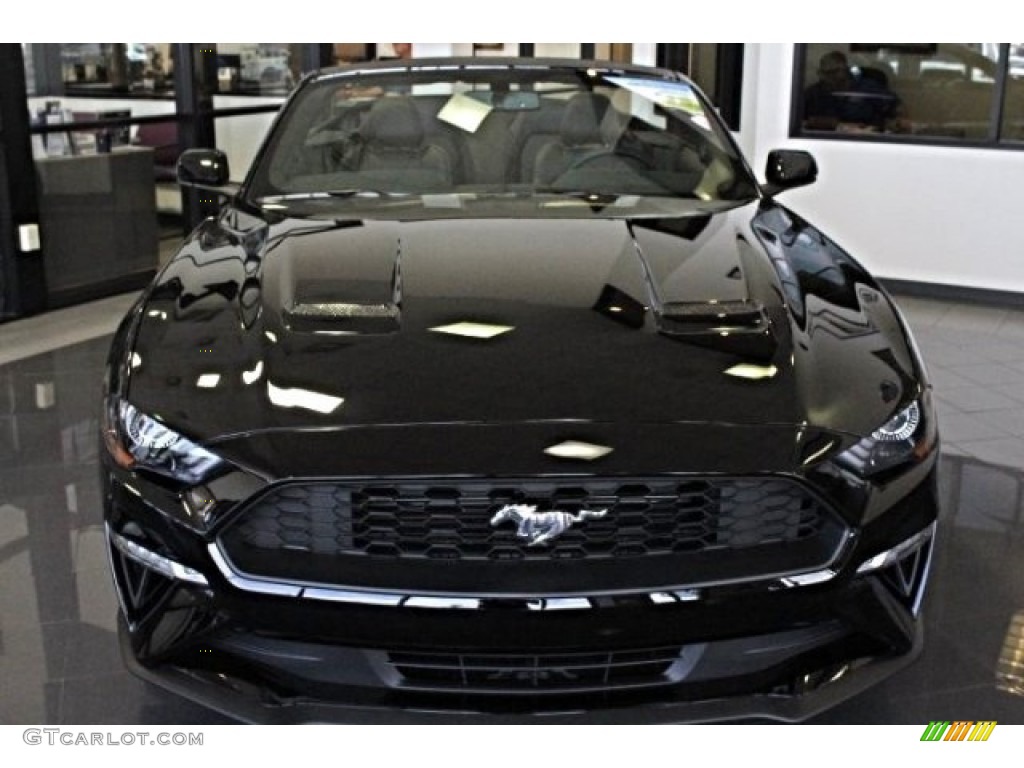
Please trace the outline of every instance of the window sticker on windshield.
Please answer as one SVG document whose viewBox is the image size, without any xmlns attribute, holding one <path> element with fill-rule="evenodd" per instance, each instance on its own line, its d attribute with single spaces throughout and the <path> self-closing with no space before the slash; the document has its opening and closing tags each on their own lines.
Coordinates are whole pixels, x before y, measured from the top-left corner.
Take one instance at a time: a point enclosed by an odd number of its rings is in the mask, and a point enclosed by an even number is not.
<svg viewBox="0 0 1024 768">
<path fill-rule="evenodd" d="M 606 77 L 606 80 L 641 96 L 665 108 L 681 110 L 691 115 L 703 115 L 704 111 L 701 104 L 693 90 L 688 84 L 681 83 L 658 81 L 642 78 L 612 77 Z"/>
<path fill-rule="evenodd" d="M 489 105 L 463 94 L 454 94 L 446 103 L 439 112 L 437 118 L 469 133 L 475 133 L 485 118 L 489 115 L 493 108 Z"/>
</svg>

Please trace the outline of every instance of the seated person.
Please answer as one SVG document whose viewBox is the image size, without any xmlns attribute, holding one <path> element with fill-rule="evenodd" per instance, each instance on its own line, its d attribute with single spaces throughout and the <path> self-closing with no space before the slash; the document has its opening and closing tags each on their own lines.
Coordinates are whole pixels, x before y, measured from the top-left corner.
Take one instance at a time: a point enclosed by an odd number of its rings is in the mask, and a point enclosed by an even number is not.
<svg viewBox="0 0 1024 768">
<path fill-rule="evenodd" d="M 868 130 L 881 131 L 893 129 L 900 105 L 898 97 L 888 90 L 883 80 L 872 78 L 852 71 L 844 54 L 838 51 L 833 51 L 822 56 L 818 70 L 819 80 L 804 91 L 804 127 L 813 130 Z"/>
</svg>

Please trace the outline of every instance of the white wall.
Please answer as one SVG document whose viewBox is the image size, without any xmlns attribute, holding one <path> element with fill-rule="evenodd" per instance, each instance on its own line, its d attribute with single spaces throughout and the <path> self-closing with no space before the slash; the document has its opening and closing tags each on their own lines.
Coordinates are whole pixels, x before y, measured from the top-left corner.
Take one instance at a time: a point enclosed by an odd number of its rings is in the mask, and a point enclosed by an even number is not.
<svg viewBox="0 0 1024 768">
<path fill-rule="evenodd" d="M 534 55 L 539 58 L 547 57 L 550 58 L 573 58 L 578 59 L 580 56 L 581 43 L 534 43 Z"/>
<path fill-rule="evenodd" d="M 656 64 L 657 54 L 657 43 L 632 43 L 632 62 L 635 64 L 653 66 Z"/>
<path fill-rule="evenodd" d="M 412 55 L 417 58 L 426 57 L 440 57 L 460 55 L 472 55 L 472 44 L 434 43 L 413 43 Z M 469 47 L 469 53 L 462 52 L 461 47 Z M 459 53 L 455 50 L 457 46 L 460 48 Z"/>
<path fill-rule="evenodd" d="M 878 276 L 978 288 L 1024 292 L 1024 244 L 1019 234 L 1024 216 L 1024 152 L 1000 150 L 788 138 L 794 49 L 792 44 L 756 44 L 746 46 L 740 141 L 761 180 L 768 150 L 783 147 L 807 149 L 813 153 L 819 165 L 819 180 L 813 186 L 781 194 L 780 201 L 810 219 Z"/>
<path fill-rule="evenodd" d="M 240 182 L 247 172 L 277 113 L 270 112 L 261 114 L 216 118 L 215 123 L 216 146 L 227 154 L 231 180 Z M 260 97 L 221 95 L 214 95 L 214 109 L 223 109 L 258 106 L 266 104 L 279 105 L 284 102 L 284 97 Z"/>
</svg>

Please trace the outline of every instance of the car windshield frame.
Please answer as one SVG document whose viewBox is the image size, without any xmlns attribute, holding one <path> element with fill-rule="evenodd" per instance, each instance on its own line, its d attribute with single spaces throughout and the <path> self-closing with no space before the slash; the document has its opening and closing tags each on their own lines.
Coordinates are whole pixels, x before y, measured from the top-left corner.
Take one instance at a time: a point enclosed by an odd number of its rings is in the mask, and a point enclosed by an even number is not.
<svg viewBox="0 0 1024 768">
<path fill-rule="evenodd" d="M 400 65 L 390 63 L 325 71 L 306 78 L 285 104 L 243 184 L 239 200 L 255 208 L 304 215 L 372 215 L 410 217 L 459 215 L 488 216 L 515 209 L 514 215 L 563 216 L 575 209 L 618 215 L 624 209 L 709 209 L 743 204 L 760 196 L 759 185 L 732 136 L 700 90 L 680 73 L 596 62 L 528 60 L 422 60 Z"/>
</svg>

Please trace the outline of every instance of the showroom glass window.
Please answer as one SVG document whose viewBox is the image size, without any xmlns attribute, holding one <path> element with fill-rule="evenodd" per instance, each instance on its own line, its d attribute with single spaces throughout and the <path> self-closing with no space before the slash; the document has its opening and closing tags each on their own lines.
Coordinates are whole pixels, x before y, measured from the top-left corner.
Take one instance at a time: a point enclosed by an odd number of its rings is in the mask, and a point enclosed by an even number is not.
<svg viewBox="0 0 1024 768">
<path fill-rule="evenodd" d="M 168 43 L 61 43 L 60 48 L 60 60 L 63 84 L 68 95 L 101 95 L 105 92 L 130 92 L 134 94 L 163 94 L 171 91 L 173 86 L 173 64 L 172 45 Z"/>
<path fill-rule="evenodd" d="M 853 139 L 888 140 L 979 145 L 1024 139 L 1024 51 L 1018 44 L 976 43 L 818 43 L 797 46 L 792 135 Z"/>
<path fill-rule="evenodd" d="M 290 92 L 301 76 L 301 44 L 283 43 L 216 43 L 217 92 L 223 94 L 274 96 L 283 96 Z"/>
<path fill-rule="evenodd" d="M 1006 82 L 1006 96 L 1003 109 L 1003 120 L 1001 128 L 1001 134 L 1004 140 L 1024 144 L 1024 43 L 1010 43 L 1008 53 L 1008 76 Z"/>
</svg>

